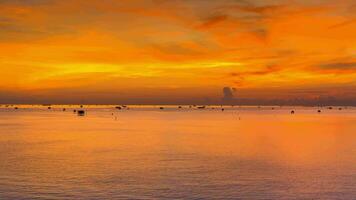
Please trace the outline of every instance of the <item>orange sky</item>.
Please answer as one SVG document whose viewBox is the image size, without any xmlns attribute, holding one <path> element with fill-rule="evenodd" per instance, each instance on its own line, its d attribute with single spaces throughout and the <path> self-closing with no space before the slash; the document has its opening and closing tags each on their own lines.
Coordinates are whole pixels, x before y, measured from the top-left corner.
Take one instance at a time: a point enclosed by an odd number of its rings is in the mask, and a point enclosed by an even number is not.
<svg viewBox="0 0 356 200">
<path fill-rule="evenodd" d="M 90 0 L 0 0 L 0 102 L 12 102 L 28 103 L 48 101 L 59 103 L 189 103 L 193 102 L 210 103 L 220 102 L 223 97 L 223 87 L 230 87 L 235 99 L 251 99 L 255 102 L 272 99 L 319 98 L 341 98 L 348 102 L 356 102 L 356 3 L 352 0 L 293 0 L 289 1 L 275 0 Z"/>
</svg>

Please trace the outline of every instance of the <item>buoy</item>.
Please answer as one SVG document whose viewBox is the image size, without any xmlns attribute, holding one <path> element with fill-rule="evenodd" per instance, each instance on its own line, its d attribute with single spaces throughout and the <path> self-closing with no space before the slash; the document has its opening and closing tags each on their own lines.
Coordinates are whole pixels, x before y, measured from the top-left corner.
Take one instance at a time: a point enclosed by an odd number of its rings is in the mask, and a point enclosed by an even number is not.
<svg viewBox="0 0 356 200">
<path fill-rule="evenodd" d="M 318 110 L 318 113 L 321 113 L 321 110 Z"/>
<path fill-rule="evenodd" d="M 295 114 L 295 111 L 293 110 L 292 109 L 291 114 Z"/>
</svg>

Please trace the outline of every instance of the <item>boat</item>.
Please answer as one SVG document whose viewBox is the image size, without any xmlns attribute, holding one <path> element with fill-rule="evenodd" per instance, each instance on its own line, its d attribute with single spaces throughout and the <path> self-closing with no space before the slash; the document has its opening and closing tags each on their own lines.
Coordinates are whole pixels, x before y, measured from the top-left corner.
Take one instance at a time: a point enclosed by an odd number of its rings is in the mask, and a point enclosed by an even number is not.
<svg viewBox="0 0 356 200">
<path fill-rule="evenodd" d="M 85 115 L 85 111 L 83 110 L 78 110 L 77 112 L 78 116 L 84 116 Z"/>
</svg>

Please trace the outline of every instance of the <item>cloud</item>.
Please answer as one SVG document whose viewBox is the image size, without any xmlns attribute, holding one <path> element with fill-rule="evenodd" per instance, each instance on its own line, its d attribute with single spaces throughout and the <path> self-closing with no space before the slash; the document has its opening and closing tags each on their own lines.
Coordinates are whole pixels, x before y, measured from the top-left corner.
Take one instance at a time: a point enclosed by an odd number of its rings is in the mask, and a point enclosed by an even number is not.
<svg viewBox="0 0 356 200">
<path fill-rule="evenodd" d="M 251 4 L 249 5 L 235 5 L 223 7 L 226 8 L 228 10 L 232 10 L 242 12 L 253 13 L 257 14 L 262 15 L 270 14 L 285 8 L 287 6 L 281 5 L 272 5 L 260 6 L 256 6 Z"/>
<path fill-rule="evenodd" d="M 210 16 L 206 19 L 203 22 L 199 27 L 203 29 L 207 29 L 210 28 L 215 25 L 228 19 L 228 16 L 223 14 L 215 14 L 217 15 Z"/>
<path fill-rule="evenodd" d="M 351 20 L 347 20 L 343 22 L 339 23 L 336 24 L 329 27 L 330 29 L 339 28 L 351 25 L 355 23 L 356 23 L 356 19 L 349 19 Z"/>
<path fill-rule="evenodd" d="M 349 73 L 351 71 L 356 72 L 356 62 L 330 62 L 332 63 L 321 64 L 316 67 L 320 70 L 335 72 L 342 72 Z"/>
<path fill-rule="evenodd" d="M 282 68 L 276 65 L 269 65 L 264 68 L 264 69 L 252 71 L 238 72 L 234 72 L 230 73 L 230 76 L 234 77 L 238 77 L 242 78 L 250 76 L 261 76 L 270 74 L 278 72 L 282 70 Z"/>
<path fill-rule="evenodd" d="M 228 87 L 224 87 L 223 90 L 223 100 L 226 101 L 230 101 L 234 99 L 234 94 L 236 91 L 236 89 L 234 88 Z"/>
<path fill-rule="evenodd" d="M 179 44 L 152 44 L 152 48 L 157 50 L 162 53 L 168 53 L 171 55 L 186 55 L 186 56 L 190 55 L 192 56 L 201 54 L 202 52 L 199 51 L 194 49 L 194 48 L 188 46 L 188 45 L 181 44 L 177 43 Z"/>
<path fill-rule="evenodd" d="M 0 0 L 0 4 L 9 4 L 18 5 L 31 6 L 46 5 L 51 3 L 55 1 L 56 0 Z"/>
</svg>

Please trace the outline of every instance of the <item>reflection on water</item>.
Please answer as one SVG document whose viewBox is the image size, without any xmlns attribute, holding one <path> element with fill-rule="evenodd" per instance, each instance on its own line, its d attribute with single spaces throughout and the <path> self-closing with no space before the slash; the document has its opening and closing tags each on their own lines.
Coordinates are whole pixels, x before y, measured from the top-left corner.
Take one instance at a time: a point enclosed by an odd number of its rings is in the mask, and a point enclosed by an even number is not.
<svg viewBox="0 0 356 200">
<path fill-rule="evenodd" d="M 356 198 L 356 111 L 352 108 L 340 110 L 323 110 L 320 115 L 315 108 L 296 108 L 296 114 L 291 116 L 289 108 L 255 108 L 251 107 L 235 108 L 226 107 L 223 113 L 219 107 L 215 109 L 193 110 L 188 108 L 168 107 L 161 111 L 158 107 L 133 107 L 129 110 L 119 110 L 109 106 L 85 107 L 86 116 L 78 117 L 69 106 L 64 113 L 61 106 L 55 106 L 51 109 L 28 106 L 21 106 L 17 109 L 0 107 L 0 199 L 165 199 L 169 198 L 188 199 L 351 199 Z"/>
</svg>

